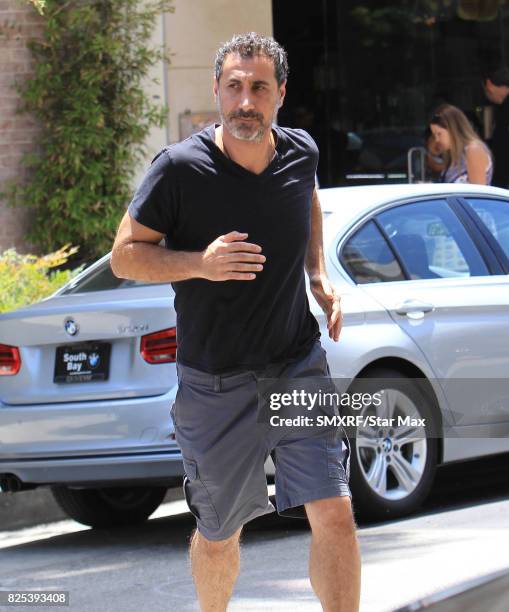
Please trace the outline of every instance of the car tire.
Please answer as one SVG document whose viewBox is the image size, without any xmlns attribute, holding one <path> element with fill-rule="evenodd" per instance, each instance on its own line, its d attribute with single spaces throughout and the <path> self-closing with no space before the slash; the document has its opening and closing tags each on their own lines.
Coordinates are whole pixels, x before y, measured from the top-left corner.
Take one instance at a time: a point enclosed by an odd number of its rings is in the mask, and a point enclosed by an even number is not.
<svg viewBox="0 0 509 612">
<path fill-rule="evenodd" d="M 380 428 L 373 438 L 363 437 L 363 431 L 355 427 L 346 429 L 351 442 L 350 475 L 350 485 L 353 505 L 357 516 L 365 520 L 384 520 L 403 516 L 414 512 L 421 504 L 429 492 L 433 483 L 439 452 L 438 436 L 440 422 L 435 397 L 429 390 L 426 379 L 411 379 L 397 370 L 376 367 L 354 380 L 349 390 L 350 398 L 355 393 L 374 393 L 386 383 L 389 394 L 384 398 L 395 406 L 394 412 L 400 412 L 402 406 L 406 409 L 413 405 L 417 413 L 415 418 L 424 418 L 425 426 L 420 430 L 421 440 L 405 443 L 404 439 L 411 440 L 411 435 L 403 438 L 404 426 L 384 429 L 381 436 Z M 342 414 L 355 415 L 360 413 L 347 407 Z M 385 468 L 385 482 L 383 475 Z"/>
<path fill-rule="evenodd" d="M 64 486 L 58 486 L 51 489 L 56 502 L 68 516 L 78 522 L 91 527 L 98 528 L 120 526 L 143 523 L 157 509 L 163 500 L 167 491 L 167 487 L 117 487 L 86 489 L 75 489 Z"/>
</svg>

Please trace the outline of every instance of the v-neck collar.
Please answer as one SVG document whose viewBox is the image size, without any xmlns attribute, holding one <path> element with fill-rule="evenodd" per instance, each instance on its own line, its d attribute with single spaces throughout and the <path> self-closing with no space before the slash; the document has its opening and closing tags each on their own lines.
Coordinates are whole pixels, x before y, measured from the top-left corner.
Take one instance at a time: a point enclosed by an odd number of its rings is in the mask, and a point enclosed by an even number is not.
<svg viewBox="0 0 509 612">
<path fill-rule="evenodd" d="M 277 128 L 274 124 L 271 129 L 272 129 L 276 144 L 273 158 L 262 172 L 258 174 L 247 169 L 227 156 L 216 144 L 215 131 L 220 124 L 213 123 L 205 129 L 210 140 L 211 150 L 215 158 L 226 167 L 254 180 L 259 180 L 272 173 L 275 168 L 278 167 L 281 155 L 281 149 L 282 143 L 280 131 Z"/>
</svg>

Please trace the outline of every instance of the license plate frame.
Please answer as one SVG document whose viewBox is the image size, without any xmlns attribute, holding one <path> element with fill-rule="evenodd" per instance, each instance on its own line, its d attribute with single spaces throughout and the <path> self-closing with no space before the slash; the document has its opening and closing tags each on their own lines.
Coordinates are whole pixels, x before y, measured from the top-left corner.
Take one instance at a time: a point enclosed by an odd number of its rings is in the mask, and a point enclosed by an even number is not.
<svg viewBox="0 0 509 612">
<path fill-rule="evenodd" d="M 92 382 L 103 382 L 109 380 L 109 374 L 111 350 L 111 343 L 99 341 L 89 341 L 85 342 L 57 346 L 55 352 L 54 373 L 53 382 L 57 384 L 83 383 Z"/>
</svg>

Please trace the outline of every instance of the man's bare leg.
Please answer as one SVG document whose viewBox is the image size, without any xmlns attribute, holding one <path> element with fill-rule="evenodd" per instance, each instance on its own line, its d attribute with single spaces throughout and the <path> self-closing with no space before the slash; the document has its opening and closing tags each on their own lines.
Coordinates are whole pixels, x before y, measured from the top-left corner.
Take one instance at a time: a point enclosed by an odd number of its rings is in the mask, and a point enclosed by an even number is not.
<svg viewBox="0 0 509 612">
<path fill-rule="evenodd" d="M 233 591 L 234 586 L 239 573 L 240 565 L 240 549 L 239 540 L 241 528 L 235 534 L 226 540 L 216 541 L 209 541 L 195 529 L 190 546 L 191 568 L 199 602 L 202 612 L 225 612 Z"/>
<path fill-rule="evenodd" d="M 360 600 L 361 567 L 360 550 L 356 534 L 356 527 L 352 512 L 350 497 L 345 496 L 318 500 L 305 504 L 307 514 L 312 530 L 312 536 L 309 565 L 310 580 L 313 588 L 320 601 L 325 612 L 358 612 Z"/>
</svg>

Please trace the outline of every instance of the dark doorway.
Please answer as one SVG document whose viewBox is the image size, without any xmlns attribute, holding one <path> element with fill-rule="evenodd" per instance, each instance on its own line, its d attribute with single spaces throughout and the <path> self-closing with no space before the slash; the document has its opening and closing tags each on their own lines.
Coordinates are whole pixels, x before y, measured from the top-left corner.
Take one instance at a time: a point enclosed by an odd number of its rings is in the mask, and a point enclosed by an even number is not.
<svg viewBox="0 0 509 612">
<path fill-rule="evenodd" d="M 319 0 L 307 3 L 296 3 L 291 0 L 273 0 L 274 37 L 286 47 L 289 56 L 290 72 L 286 102 L 279 115 L 279 124 L 307 129 L 318 143 L 320 150 L 319 178 L 320 186 L 390 182 L 407 182 L 407 153 L 411 147 L 423 145 L 426 126 L 433 107 L 444 101 L 457 105 L 468 115 L 481 136 L 486 137 L 487 105 L 480 83 L 481 73 L 486 66 L 507 63 L 509 47 L 509 3 L 503 0 L 420 0 L 393 2 L 374 0 L 363 2 L 352 0 Z"/>
</svg>

